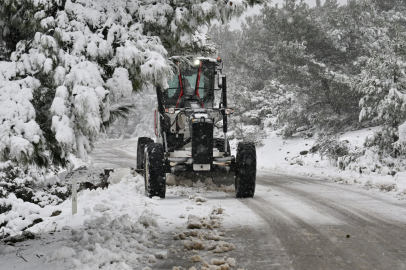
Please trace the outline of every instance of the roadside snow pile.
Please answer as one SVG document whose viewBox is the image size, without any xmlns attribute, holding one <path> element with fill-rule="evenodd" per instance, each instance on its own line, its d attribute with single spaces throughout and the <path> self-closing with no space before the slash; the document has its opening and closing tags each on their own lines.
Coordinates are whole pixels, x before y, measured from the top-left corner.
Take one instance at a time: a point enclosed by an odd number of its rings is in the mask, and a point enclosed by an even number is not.
<svg viewBox="0 0 406 270">
<path fill-rule="evenodd" d="M 0 258 L 7 263 L 2 266 L 10 269 L 22 262 L 20 257 L 15 257 L 16 252 L 28 260 L 33 269 L 152 269 L 173 263 L 169 260 L 182 260 L 181 265 L 190 265 L 186 268 L 176 266 L 172 269 L 230 269 L 236 265 L 236 261 L 227 254 L 236 248 L 225 234 L 230 230 L 222 226 L 222 221 L 225 216 L 225 208 L 211 202 L 210 196 L 229 196 L 221 192 L 207 191 L 207 186 L 197 182 L 198 187 L 173 186 L 167 188 L 178 194 L 171 200 L 161 200 L 157 198 L 147 198 L 144 194 L 144 178 L 139 175 L 134 177 L 132 173 L 123 175 L 123 171 L 132 172 L 126 169 L 120 169 L 111 174 L 110 180 L 114 179 L 107 188 L 85 189 L 78 192 L 78 213 L 71 216 L 71 200 L 67 200 L 55 207 L 56 211 L 50 206 L 33 208 L 26 206 L 21 206 L 27 213 L 28 221 L 40 215 L 43 221 L 25 230 L 23 234 L 7 238 L 4 242 L 7 246 L 0 248 Z M 36 212 L 48 210 L 48 213 Z M 58 215 L 52 215 L 55 211 Z"/>
<path fill-rule="evenodd" d="M 49 181 L 40 176 L 36 171 L 13 166 L 10 161 L 5 163 L 0 163 L 0 231 L 3 237 L 11 236 L 19 233 L 53 215 L 57 215 L 60 207 L 56 206 L 69 197 L 70 191 L 67 186 L 55 181 Z"/>
<path fill-rule="evenodd" d="M 68 269 L 141 269 L 145 266 L 152 265 L 158 261 L 167 259 L 167 250 L 162 250 L 166 247 L 161 241 L 161 234 L 158 220 L 159 216 L 150 209 L 155 200 L 145 197 L 140 187 L 143 183 L 143 179 L 140 175 L 135 177 L 131 174 L 124 175 L 120 181 L 113 174 L 112 178 L 116 179 L 107 189 L 82 190 L 78 194 L 78 213 L 73 216 L 71 214 L 71 201 L 67 200 L 58 206 L 61 212 L 58 216 L 47 218 L 42 222 L 28 229 L 41 237 L 43 232 L 51 232 L 57 238 L 62 239 L 53 243 L 53 250 L 48 250 L 44 247 L 38 247 L 37 253 L 44 263 L 64 268 Z M 123 170 L 118 170 L 117 174 L 122 174 Z M 27 208 L 27 212 L 34 212 Z"/>
<path fill-rule="evenodd" d="M 284 139 L 273 132 L 268 139 L 263 140 L 264 146 L 257 148 L 257 155 L 258 169 L 272 170 L 277 172 L 298 174 L 299 175 L 333 180 L 340 183 L 356 185 L 368 189 L 375 189 L 390 193 L 399 198 L 406 198 L 406 161 L 404 160 L 389 158 L 381 158 L 375 153 L 373 147 L 365 150 L 363 145 L 367 137 L 374 133 L 377 128 L 370 128 L 361 130 L 348 132 L 342 135 L 340 139 L 350 148 L 356 151 L 362 151 L 362 155 L 353 157 L 350 164 L 348 155 L 338 159 L 338 166 L 334 166 L 328 159 L 321 157 L 318 153 L 314 153 L 312 148 L 315 143 L 315 138 L 308 138 L 294 137 L 290 139 Z"/>
<path fill-rule="evenodd" d="M 59 205 L 71 196 L 71 178 L 77 180 L 79 190 L 86 189 L 95 189 L 99 187 L 104 188 L 108 186 L 107 182 L 101 180 L 105 179 L 102 168 L 83 162 L 72 155 L 71 156 L 75 169 L 67 174 L 66 170 L 59 173 L 50 172 L 44 176 L 43 174 L 32 167 L 24 167 L 15 166 L 9 161 L 0 164 L 0 232 L 3 236 L 3 238 L 16 235 L 38 223 L 42 222 L 52 216 L 58 216 L 61 212 Z M 119 182 L 123 176 L 130 174 L 130 168 L 125 168 L 118 170 L 111 182 Z M 72 211 L 69 208 L 68 212 Z"/>
<path fill-rule="evenodd" d="M 138 222 L 146 227 L 152 227 L 150 226 L 157 227 L 157 222 L 150 210 L 146 209 L 141 214 L 138 219 Z"/>
<path fill-rule="evenodd" d="M 70 257 L 72 257 L 71 266 L 77 269 L 130 269 L 141 264 L 152 263 L 156 261 L 148 250 L 154 246 L 154 242 L 150 241 L 158 236 L 155 229 L 146 229 L 143 224 L 131 219 L 128 213 L 115 218 L 107 213 L 100 216 L 96 215 L 84 221 L 84 228 L 70 230 L 72 235 L 70 239 L 73 249 Z M 66 261 L 66 257 L 60 257 L 51 261 Z M 51 258 L 55 257 L 53 253 L 47 255 L 47 262 Z"/>
<path fill-rule="evenodd" d="M 48 263 L 53 261 L 62 260 L 60 259 L 64 260 L 68 259 L 76 255 L 76 252 L 71 248 L 67 247 L 63 247 L 50 253 L 46 258 L 46 262 Z"/>
<path fill-rule="evenodd" d="M 109 176 L 108 181 L 111 184 L 115 184 L 121 181 L 122 178 L 126 175 L 132 174 L 131 173 L 131 169 L 129 168 L 119 168 L 114 170 L 114 173 Z"/>
</svg>

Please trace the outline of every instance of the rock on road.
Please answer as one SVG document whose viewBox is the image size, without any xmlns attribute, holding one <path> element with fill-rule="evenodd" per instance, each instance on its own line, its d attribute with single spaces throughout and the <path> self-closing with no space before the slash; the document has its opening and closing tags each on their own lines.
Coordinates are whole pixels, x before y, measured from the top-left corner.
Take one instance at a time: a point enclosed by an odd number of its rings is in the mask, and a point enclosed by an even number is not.
<svg viewBox="0 0 406 270">
<path fill-rule="evenodd" d="M 232 215 L 224 222 L 233 237 L 230 241 L 237 247 L 229 255 L 237 260 L 239 267 L 252 270 L 275 269 L 406 269 L 406 202 L 375 190 L 367 190 L 353 186 L 347 186 L 329 181 L 274 173 L 265 171 L 258 171 L 255 197 L 251 199 L 237 199 L 231 196 L 218 198 L 218 203 L 231 210 Z M 118 141 L 100 142 L 92 156 L 93 163 L 115 167 L 134 167 L 136 159 L 136 140 Z M 169 261 L 176 265 L 191 267 L 188 263 L 169 257 Z M 161 267 L 157 265 L 159 269 L 165 269 L 169 264 Z M 238 219 L 232 216 L 239 215 Z M 213 196 L 212 201 L 217 199 Z"/>
</svg>

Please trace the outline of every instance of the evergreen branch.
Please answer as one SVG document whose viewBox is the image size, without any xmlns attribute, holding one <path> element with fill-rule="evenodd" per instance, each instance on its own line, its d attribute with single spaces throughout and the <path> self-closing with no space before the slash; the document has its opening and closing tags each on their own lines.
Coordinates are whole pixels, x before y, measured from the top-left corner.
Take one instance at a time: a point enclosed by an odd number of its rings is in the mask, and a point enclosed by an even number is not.
<svg viewBox="0 0 406 270">
<path fill-rule="evenodd" d="M 133 109 L 136 107 L 132 104 L 121 104 L 123 105 L 118 105 L 117 107 L 110 109 L 110 116 L 108 120 L 102 123 L 101 128 L 102 131 L 106 132 L 109 127 L 117 120 L 121 118 L 127 119 L 131 109 Z"/>
</svg>

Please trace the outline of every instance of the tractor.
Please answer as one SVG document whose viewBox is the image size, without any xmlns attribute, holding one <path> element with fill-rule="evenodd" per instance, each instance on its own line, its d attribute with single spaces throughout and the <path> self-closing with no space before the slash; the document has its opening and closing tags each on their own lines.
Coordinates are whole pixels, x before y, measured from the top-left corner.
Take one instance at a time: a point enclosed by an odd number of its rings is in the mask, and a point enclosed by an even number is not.
<svg viewBox="0 0 406 270">
<path fill-rule="evenodd" d="M 167 173 L 192 179 L 200 179 L 211 178 L 214 183 L 235 183 L 236 198 L 254 197 L 256 177 L 256 150 L 253 142 L 242 142 L 238 144 L 236 157 L 231 154 L 230 144 L 227 139 L 228 117 L 235 111 L 227 106 L 227 87 L 226 76 L 222 74 L 223 63 L 220 57 L 216 59 L 200 57 L 181 65 L 177 62 L 177 73 L 168 82 L 166 87 L 156 87 L 157 101 L 157 108 L 155 112 L 155 127 L 156 143 L 153 139 L 146 137 L 139 137 L 137 148 L 137 168 L 144 176 L 146 196 L 150 197 L 157 196 L 165 199 Z M 220 96 L 218 105 L 215 105 L 215 95 Z"/>
</svg>

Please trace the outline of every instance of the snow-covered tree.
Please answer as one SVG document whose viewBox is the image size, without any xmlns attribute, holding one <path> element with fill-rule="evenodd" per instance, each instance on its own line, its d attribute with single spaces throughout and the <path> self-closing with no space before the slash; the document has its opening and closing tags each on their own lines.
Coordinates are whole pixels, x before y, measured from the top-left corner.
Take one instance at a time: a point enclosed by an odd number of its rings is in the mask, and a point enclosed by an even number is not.
<svg viewBox="0 0 406 270">
<path fill-rule="evenodd" d="M 359 113 L 358 100 L 360 95 L 350 87 L 352 73 L 348 71 L 348 63 L 345 50 L 337 44 L 334 29 L 338 23 L 333 22 L 343 20 L 342 15 L 346 13 L 346 9 L 340 9 L 334 1 L 330 1 L 321 8 L 310 9 L 305 2 L 290 0 L 284 2 L 282 7 L 274 6 L 265 6 L 260 14 L 247 20 L 247 25 L 242 27 L 242 33 L 230 35 L 239 47 L 232 52 L 226 44 L 220 47 L 220 52 L 230 54 L 232 68 L 233 78 L 230 82 L 237 95 L 247 90 L 252 92 L 252 96 L 260 96 L 265 99 L 278 99 L 279 95 L 287 96 L 286 101 L 278 105 L 278 115 L 271 115 L 278 118 L 278 122 L 272 122 L 274 127 L 282 127 L 284 136 L 290 136 L 297 130 L 306 127 L 318 127 L 338 130 L 353 124 Z M 273 82 L 284 86 L 277 91 L 274 91 Z M 226 34 L 221 33 L 219 39 Z M 246 108 L 250 102 L 246 101 Z M 334 19 L 328 18 L 333 15 Z"/>
<path fill-rule="evenodd" d="M 406 67 L 406 39 L 405 30 L 406 17 L 403 12 L 393 10 L 382 13 L 382 21 L 386 23 L 386 26 L 379 35 L 380 47 L 371 57 L 367 59 L 367 64 L 358 77 L 354 84 L 363 96 L 359 104 L 363 108 L 359 116 L 360 121 L 368 120 L 383 127 L 373 138 L 369 138 L 368 145 L 378 145 L 380 149 L 389 154 L 396 156 L 400 153 L 406 154 L 406 141 L 402 139 L 402 134 L 406 119 L 406 75 L 405 71 Z"/>
<path fill-rule="evenodd" d="M 6 47 L 11 53 L 9 62 L 0 62 L 0 147 L 1 159 L 46 166 L 49 159 L 53 165 L 66 165 L 71 151 L 85 159 L 93 144 L 98 138 L 103 125 L 111 122 L 111 102 L 117 103 L 128 97 L 132 91 L 137 91 L 147 85 L 165 85 L 167 77 L 172 74 L 171 62 L 167 59 L 174 54 L 204 53 L 210 52 L 212 48 L 206 41 L 204 28 L 212 19 L 227 20 L 242 13 L 247 4 L 252 4 L 256 1 L 220 1 L 126 0 L 109 1 L 104 0 L 6 0 L 0 3 L 1 26 Z"/>
</svg>

